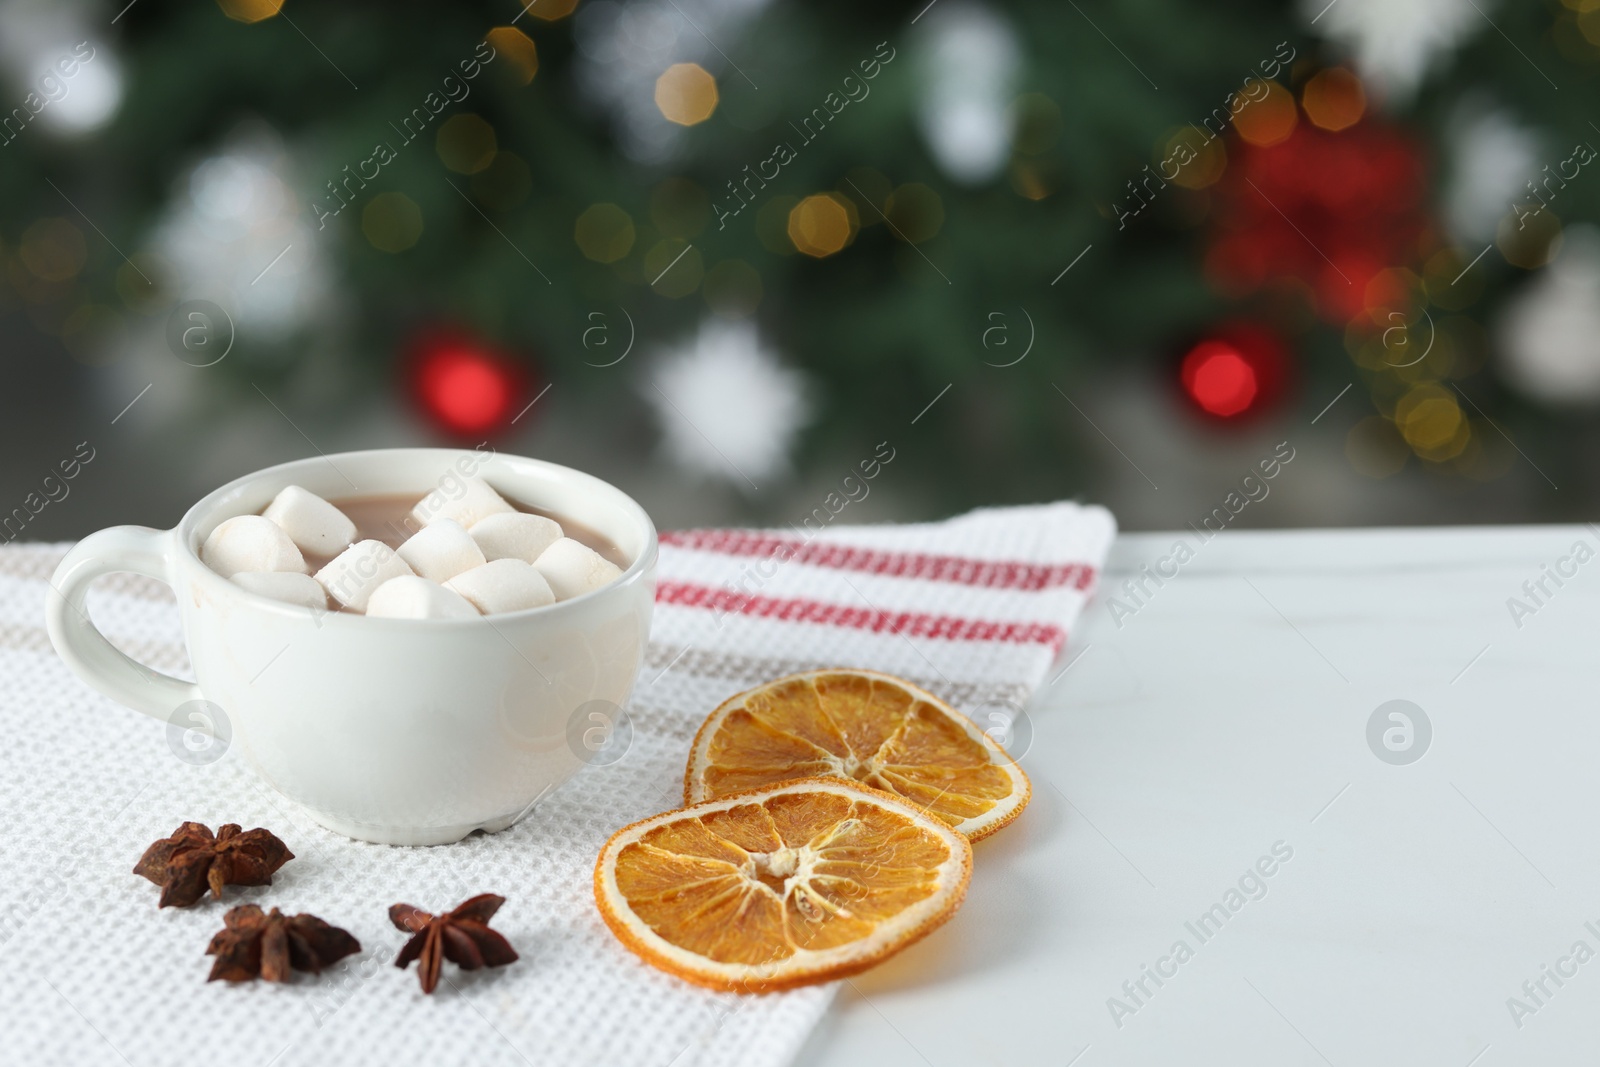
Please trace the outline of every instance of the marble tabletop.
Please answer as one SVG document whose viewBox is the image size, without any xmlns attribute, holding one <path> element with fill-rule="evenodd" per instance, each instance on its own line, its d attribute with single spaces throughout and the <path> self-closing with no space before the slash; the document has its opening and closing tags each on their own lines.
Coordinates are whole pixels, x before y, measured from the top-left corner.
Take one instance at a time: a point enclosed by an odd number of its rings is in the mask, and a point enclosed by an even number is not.
<svg viewBox="0 0 1600 1067">
<path fill-rule="evenodd" d="M 1116 543 L 1097 598 L 1012 739 L 1036 787 L 1031 809 L 1013 826 L 978 846 L 969 896 L 956 920 L 887 964 L 850 981 L 799 1059 L 803 1067 L 1160 1064 L 1423 1064 L 1456 1067 L 1579 1062 L 1592 1057 L 1600 997 L 1600 850 L 1595 849 L 1600 741 L 1594 637 L 1600 612 L 1600 532 L 1592 526 L 1225 533 L 1205 542 L 1194 532 L 1125 535 Z"/>
</svg>

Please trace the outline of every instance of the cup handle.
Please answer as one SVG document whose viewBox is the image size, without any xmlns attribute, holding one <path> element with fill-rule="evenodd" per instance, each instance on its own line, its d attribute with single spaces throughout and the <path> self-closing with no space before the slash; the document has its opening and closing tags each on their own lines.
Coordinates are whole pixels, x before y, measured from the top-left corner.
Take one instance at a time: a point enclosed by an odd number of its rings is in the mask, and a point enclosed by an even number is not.
<svg viewBox="0 0 1600 1067">
<path fill-rule="evenodd" d="M 92 580 L 107 573 L 128 572 L 150 577 L 172 585 L 167 553 L 173 533 L 133 525 L 104 529 L 83 539 L 68 552 L 52 575 L 45 616 L 48 634 L 59 656 L 77 675 L 101 693 L 122 704 L 165 722 L 182 703 L 203 699 L 199 687 L 143 665 L 115 648 L 89 619 L 85 600 Z"/>
</svg>

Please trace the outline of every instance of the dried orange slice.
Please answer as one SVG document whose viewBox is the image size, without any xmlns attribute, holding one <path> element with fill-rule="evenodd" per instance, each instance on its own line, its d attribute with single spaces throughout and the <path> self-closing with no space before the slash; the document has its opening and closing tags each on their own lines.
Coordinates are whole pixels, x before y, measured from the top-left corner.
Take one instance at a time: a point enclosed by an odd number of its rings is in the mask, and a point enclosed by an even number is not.
<svg viewBox="0 0 1600 1067">
<path fill-rule="evenodd" d="M 966 838 L 918 807 L 892 795 L 835 778 L 812 778 L 742 793 L 645 819 L 616 832 L 602 849 L 595 870 L 595 896 L 604 921 L 625 946 L 655 966 L 697 984 L 720 990 L 751 992 L 779 990 L 856 974 L 906 947 L 946 921 L 960 905 L 971 873 L 971 846 Z"/>
<path fill-rule="evenodd" d="M 895 794 L 921 806 L 976 841 L 1014 820 L 1031 798 L 1031 783 L 1016 762 L 974 722 L 927 691 L 891 675 L 863 670 L 834 669 L 790 675 L 732 697 L 714 710 L 699 730 L 691 750 L 685 780 L 685 801 L 690 804 L 799 777 L 828 775 L 852 779 Z"/>
</svg>

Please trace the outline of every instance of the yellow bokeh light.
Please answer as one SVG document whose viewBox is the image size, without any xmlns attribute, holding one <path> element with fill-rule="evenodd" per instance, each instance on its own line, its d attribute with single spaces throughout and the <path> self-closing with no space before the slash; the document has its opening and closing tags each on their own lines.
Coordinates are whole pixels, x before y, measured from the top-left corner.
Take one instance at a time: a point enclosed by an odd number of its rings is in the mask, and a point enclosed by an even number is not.
<svg viewBox="0 0 1600 1067">
<path fill-rule="evenodd" d="M 1221 138 L 1206 139 L 1193 126 L 1179 128 L 1166 140 L 1156 167 L 1162 177 L 1183 188 L 1197 190 L 1209 187 L 1222 177 L 1227 165 L 1227 155 Z"/>
<path fill-rule="evenodd" d="M 1313 124 L 1328 131 L 1340 131 L 1353 125 L 1361 119 L 1366 107 L 1364 88 L 1359 78 L 1347 69 L 1340 67 L 1333 67 L 1320 72 L 1307 83 L 1302 93 L 1302 107 Z"/>
<path fill-rule="evenodd" d="M 1046 95 L 1034 92 L 1018 97 L 1008 110 L 1013 132 L 1013 147 L 1019 152 L 1030 155 L 1042 154 L 1054 145 L 1062 129 L 1062 118 L 1059 106 Z"/>
<path fill-rule="evenodd" d="M 862 228 L 879 224 L 883 217 L 883 208 L 894 189 L 893 183 L 887 176 L 870 167 L 852 167 L 846 174 L 843 189 L 849 189 L 845 195 L 857 203 L 859 209 L 859 222 Z"/>
<path fill-rule="evenodd" d="M 84 236 L 78 228 L 65 218 L 51 217 L 39 220 L 28 227 L 21 236 L 19 255 L 23 263 L 32 274 L 41 280 L 49 282 L 64 282 L 75 278 L 86 264 L 87 252 Z"/>
<path fill-rule="evenodd" d="M 504 57 L 516 80 L 523 85 L 531 83 L 537 73 L 539 65 L 535 42 L 519 29 L 512 26 L 501 26 L 493 29 L 486 35 L 486 39 L 498 57 Z"/>
<path fill-rule="evenodd" d="M 696 63 L 679 63 L 670 67 L 657 79 L 654 97 L 656 105 L 668 121 L 687 126 L 694 125 L 708 119 L 716 108 L 719 100 L 715 78 Z"/>
<path fill-rule="evenodd" d="M 440 126 L 436 135 L 436 153 L 447 168 L 460 174 L 475 174 L 488 168 L 497 154 L 497 141 L 494 129 L 487 121 L 474 113 L 454 115 Z"/>
<path fill-rule="evenodd" d="M 1053 184 L 1046 180 L 1042 168 L 1035 164 L 1014 159 L 1009 171 L 1012 187 L 1020 196 L 1033 201 L 1043 200 L 1054 191 Z"/>
<path fill-rule="evenodd" d="M 574 239 L 586 258 L 602 263 L 613 263 L 625 257 L 632 248 L 636 238 L 634 223 L 626 211 L 613 203 L 599 203 L 591 206 L 580 215 L 575 224 Z"/>
<path fill-rule="evenodd" d="M 942 227 L 945 216 L 941 200 L 936 192 L 925 184 L 912 182 L 899 186 L 887 199 L 884 209 L 892 233 L 898 238 L 913 244 L 919 244 L 934 237 Z"/>
<path fill-rule="evenodd" d="M 703 259 L 698 249 L 680 239 L 665 239 L 652 246 L 643 257 L 644 276 L 656 294 L 677 300 L 698 290 L 704 275 Z"/>
<path fill-rule="evenodd" d="M 840 251 L 853 240 L 857 228 L 853 219 L 852 205 L 836 194 L 824 193 L 806 197 L 793 207 L 789 215 L 786 233 L 798 251 L 814 257 L 822 258 Z"/>
<path fill-rule="evenodd" d="M 527 6 L 527 13 L 546 21 L 556 21 L 570 15 L 577 8 L 578 0 L 535 0 Z"/>
<path fill-rule="evenodd" d="M 1395 411 L 1395 423 L 1407 443 L 1421 458 L 1437 462 L 1451 458 L 1460 453 L 1469 440 L 1469 426 L 1453 394 L 1437 384 L 1425 383 L 1414 387 L 1398 401 Z"/>
<path fill-rule="evenodd" d="M 362 232 L 377 250 L 393 253 L 402 252 L 414 246 L 420 238 L 423 228 L 421 211 L 417 204 L 403 194 L 396 192 L 387 192 L 376 195 L 364 208 L 362 215 Z"/>
<path fill-rule="evenodd" d="M 1248 143 L 1260 147 L 1266 147 L 1280 143 L 1291 135 L 1298 121 L 1298 112 L 1293 95 L 1276 81 L 1266 81 L 1267 92 L 1258 99 L 1250 99 L 1234 118 L 1234 125 L 1240 137 Z"/>
<path fill-rule="evenodd" d="M 219 8 L 231 19 L 245 23 L 255 23 L 276 16 L 281 10 L 284 0 L 217 0 Z"/>
</svg>

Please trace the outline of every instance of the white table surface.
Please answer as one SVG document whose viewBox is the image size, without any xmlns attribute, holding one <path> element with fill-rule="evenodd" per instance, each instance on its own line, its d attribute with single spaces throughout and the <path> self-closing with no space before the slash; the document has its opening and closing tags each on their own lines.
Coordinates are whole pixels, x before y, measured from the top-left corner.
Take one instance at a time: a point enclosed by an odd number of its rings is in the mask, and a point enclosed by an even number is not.
<svg viewBox="0 0 1600 1067">
<path fill-rule="evenodd" d="M 1117 627 L 1106 605 L 1127 577 L 1168 552 L 1178 533 L 1120 537 L 1102 584 L 1062 661 L 1070 668 L 1035 698 L 1025 765 L 1036 787 L 1032 806 L 1015 825 L 977 846 L 975 870 L 962 912 L 927 940 L 849 984 L 798 1060 L 802 1067 L 1139 1064 L 1426 1065 L 1453 1067 L 1595 1062 L 1600 1002 L 1600 955 L 1580 965 L 1569 955 L 1579 940 L 1599 954 L 1600 874 L 1596 621 L 1600 619 L 1600 558 L 1591 559 L 1517 626 L 1506 602 L 1581 541 L 1600 550 L 1600 533 L 1587 526 L 1222 534 Z M 1382 762 L 1367 745 L 1368 717 L 1391 698 L 1415 702 L 1434 727 L 1427 754 L 1406 766 Z M 1281 840 L 1294 854 L 1204 944 L 1187 928 Z M 1107 1001 L 1161 957 L 1181 938 L 1194 954 L 1117 1026 Z M 1577 974 L 1533 989 L 1542 1007 L 1522 991 L 1547 965 Z M 1512 1019 L 1511 996 L 1537 1010 Z"/>
</svg>

